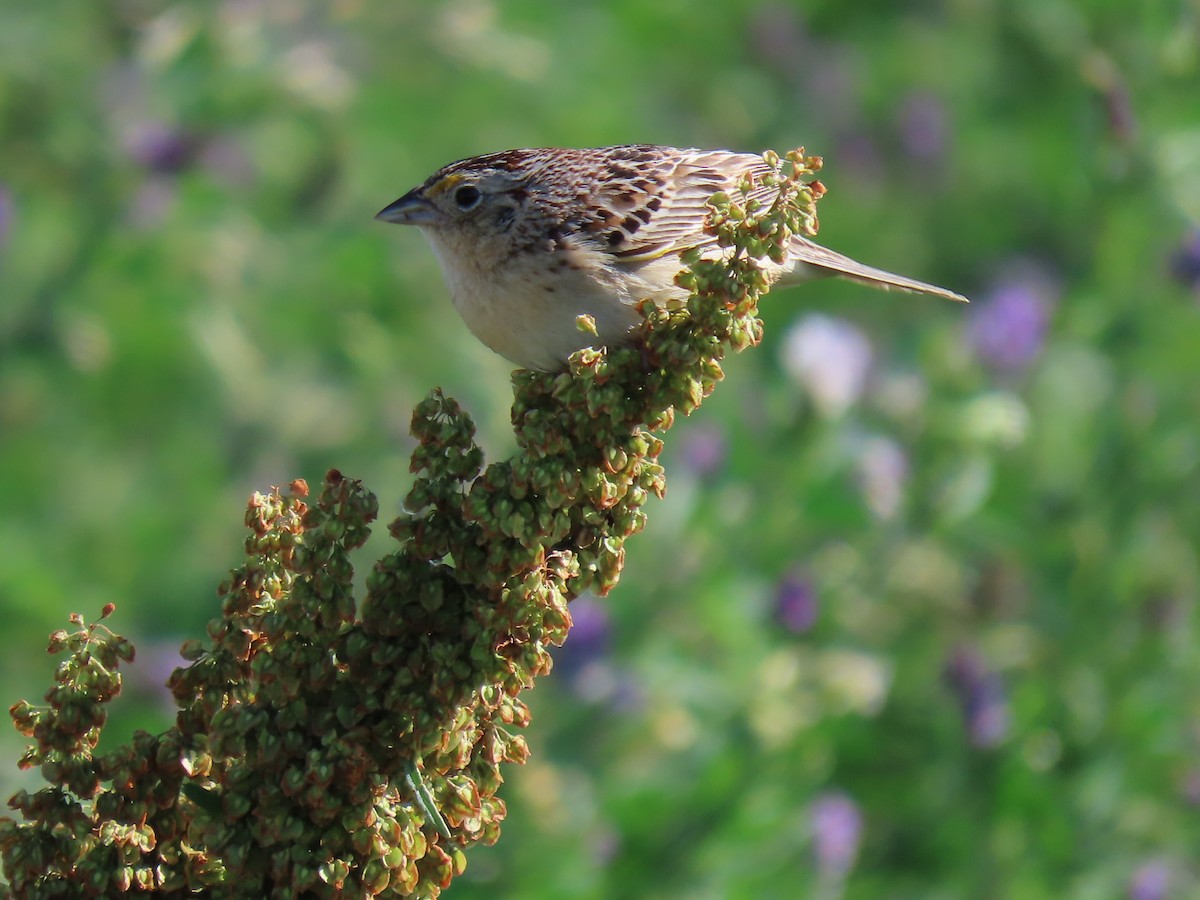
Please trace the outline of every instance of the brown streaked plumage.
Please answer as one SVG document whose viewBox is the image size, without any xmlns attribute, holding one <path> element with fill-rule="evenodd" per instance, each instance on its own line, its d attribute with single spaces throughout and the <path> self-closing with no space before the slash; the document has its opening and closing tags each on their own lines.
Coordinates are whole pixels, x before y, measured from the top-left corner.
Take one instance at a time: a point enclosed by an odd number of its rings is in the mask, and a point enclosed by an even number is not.
<svg viewBox="0 0 1200 900">
<path fill-rule="evenodd" d="M 638 321 L 637 302 L 644 298 L 661 300 L 685 294 L 673 281 L 681 266 L 679 254 L 692 247 L 719 253 L 713 237 L 704 231 L 708 199 L 718 191 L 732 192 L 745 171 L 767 169 L 759 155 L 641 145 L 588 149 L 515 149 L 462 160 L 444 167 L 377 215 L 383 221 L 418 226 L 425 232 L 441 264 L 453 303 L 472 332 L 491 349 L 523 367 L 546 370 L 560 368 L 571 353 L 587 345 L 623 343 Z M 783 266 L 764 261 L 770 275 L 786 284 L 817 276 L 835 275 L 878 287 L 923 293 L 966 302 L 963 296 L 943 288 L 865 265 L 797 235 Z M 581 332 L 576 324 L 581 313 L 595 318 L 598 339 Z"/>
</svg>

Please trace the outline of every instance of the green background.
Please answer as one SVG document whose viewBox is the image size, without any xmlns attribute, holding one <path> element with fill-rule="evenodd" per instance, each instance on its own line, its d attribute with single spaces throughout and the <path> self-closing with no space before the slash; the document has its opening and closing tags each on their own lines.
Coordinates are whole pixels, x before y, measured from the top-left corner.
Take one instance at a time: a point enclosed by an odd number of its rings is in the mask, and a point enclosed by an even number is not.
<svg viewBox="0 0 1200 900">
<path fill-rule="evenodd" d="M 711 401 L 667 435 L 668 498 L 650 505 L 647 533 L 630 542 L 625 578 L 609 598 L 579 600 L 577 631 L 532 694 L 531 763 L 508 774 L 509 819 L 497 847 L 475 850 L 449 897 L 1074 898 L 1200 896 L 1200 633 L 1196 610 L 1200 577 L 1200 8 L 1195 3 L 1014 0 L 890 2 L 340 2 L 96 3 L 43 0 L 0 7 L 0 605 L 6 632 L 0 672 L 4 703 L 42 694 L 53 663 L 43 652 L 47 632 L 115 601 L 114 625 L 140 648 L 106 741 L 171 721 L 161 689 L 178 645 L 216 614 L 215 585 L 238 560 L 246 496 L 335 466 L 378 491 L 387 521 L 406 492 L 409 411 L 436 384 L 470 408 L 491 458 L 510 452 L 508 365 L 474 342 L 449 305 L 434 259 L 418 233 L 372 222 L 372 214 L 448 160 L 507 147 L 645 142 L 753 150 L 803 145 L 826 158 L 821 240 L 845 253 L 968 293 L 971 307 L 827 282 L 769 296 L 764 345 L 733 360 Z M 14 767 L 22 739 L 0 733 L 3 794 L 29 782 Z"/>
</svg>

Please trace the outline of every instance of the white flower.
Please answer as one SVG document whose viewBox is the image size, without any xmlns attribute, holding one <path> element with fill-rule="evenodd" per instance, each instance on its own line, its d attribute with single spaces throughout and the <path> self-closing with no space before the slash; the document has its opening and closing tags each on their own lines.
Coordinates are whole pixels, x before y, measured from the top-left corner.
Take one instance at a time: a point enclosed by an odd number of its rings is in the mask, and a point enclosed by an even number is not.
<svg viewBox="0 0 1200 900">
<path fill-rule="evenodd" d="M 864 441 L 858 456 L 856 469 L 857 481 L 868 507 L 877 519 L 886 521 L 892 519 L 900 509 L 909 472 L 908 460 L 901 446 L 892 439 L 879 436 L 872 436 Z"/>
<path fill-rule="evenodd" d="M 782 366 L 808 392 L 821 415 L 836 418 L 846 412 L 862 395 L 870 369 L 873 355 L 871 344 L 862 331 L 848 321 L 820 314 L 808 314 L 791 326 L 785 336 L 782 353 Z"/>
</svg>

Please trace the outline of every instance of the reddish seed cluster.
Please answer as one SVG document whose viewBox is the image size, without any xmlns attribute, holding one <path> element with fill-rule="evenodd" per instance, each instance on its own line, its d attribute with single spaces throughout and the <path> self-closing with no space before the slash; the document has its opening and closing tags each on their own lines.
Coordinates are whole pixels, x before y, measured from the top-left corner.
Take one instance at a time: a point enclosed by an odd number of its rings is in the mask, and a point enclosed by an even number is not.
<svg viewBox="0 0 1200 900">
<path fill-rule="evenodd" d="M 723 262 L 691 259 L 679 282 L 693 294 L 684 307 L 646 307 L 641 346 L 612 352 L 581 350 L 562 374 L 517 372 L 512 418 L 520 452 L 484 468 L 471 419 L 455 402 L 435 391 L 413 411 L 413 481 L 405 514 L 390 525 L 397 547 L 373 566 L 361 604 L 354 599 L 351 553 L 365 542 L 379 504 L 359 483 L 331 470 L 314 500 L 303 481 L 249 502 L 245 563 L 221 586 L 222 608 L 203 641 L 189 641 L 169 685 L 180 708 L 175 725 L 158 736 L 138 733 L 130 744 L 100 758 L 94 755 L 107 703 L 119 690 L 118 664 L 132 658 L 132 646 L 104 626 L 73 618 L 77 631 L 54 634 L 50 652 L 67 653 L 43 709 L 19 702 L 11 711 L 19 730 L 34 741 L 21 765 L 40 765 L 49 786 L 35 793 L 21 792 L 10 804 L 25 820 L 0 819 L 0 854 L 12 897 L 106 896 L 133 889 L 180 897 L 211 889 L 231 897 L 436 897 L 465 866 L 468 845 L 497 840 L 506 808 L 497 795 L 503 763 L 523 763 L 529 752 L 518 730 L 530 717 L 518 694 L 552 666 L 548 649 L 565 641 L 572 622 L 568 603 L 586 588 L 603 595 L 617 583 L 624 561 L 624 541 L 645 525 L 644 503 L 666 490 L 657 432 L 669 427 L 677 410 L 689 415 L 720 380 L 722 356 L 760 341 L 756 302 L 768 285 L 755 259 L 779 253 L 791 234 L 815 232 L 816 160 L 799 152 L 768 160 L 780 199 L 765 210 L 743 196 L 714 198 L 710 225 L 731 257 Z"/>
</svg>

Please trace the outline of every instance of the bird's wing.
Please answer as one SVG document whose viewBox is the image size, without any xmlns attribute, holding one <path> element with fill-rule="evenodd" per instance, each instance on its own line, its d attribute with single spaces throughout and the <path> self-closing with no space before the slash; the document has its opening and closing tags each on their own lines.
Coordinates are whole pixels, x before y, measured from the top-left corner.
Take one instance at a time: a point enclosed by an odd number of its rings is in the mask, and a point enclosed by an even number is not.
<svg viewBox="0 0 1200 900">
<path fill-rule="evenodd" d="M 618 148 L 630 156 L 615 155 L 600 173 L 590 206 L 595 216 L 581 229 L 602 252 L 607 252 L 616 262 L 634 267 L 696 248 L 715 247 L 715 237 L 704 229 L 709 199 L 718 191 L 734 192 L 739 180 L 748 170 L 761 174 L 769 169 L 761 156 L 723 151 L 674 150 L 666 148 Z M 781 268 L 792 282 L 812 277 L 836 275 L 876 287 L 929 294 L 966 303 L 966 297 L 938 286 L 869 266 L 820 245 L 801 235 L 793 236 L 788 248 L 789 262 Z M 775 188 L 758 185 L 749 196 L 767 205 L 775 200 Z"/>
<path fill-rule="evenodd" d="M 580 229 L 620 262 L 632 265 L 715 243 L 715 237 L 704 230 L 708 201 L 715 192 L 732 190 L 741 174 L 751 168 L 766 169 L 764 161 L 756 155 L 725 152 L 629 147 L 626 155 L 613 155 L 598 175 L 590 206 L 594 215 Z M 769 199 L 770 189 L 763 188 L 763 197 Z"/>
</svg>

